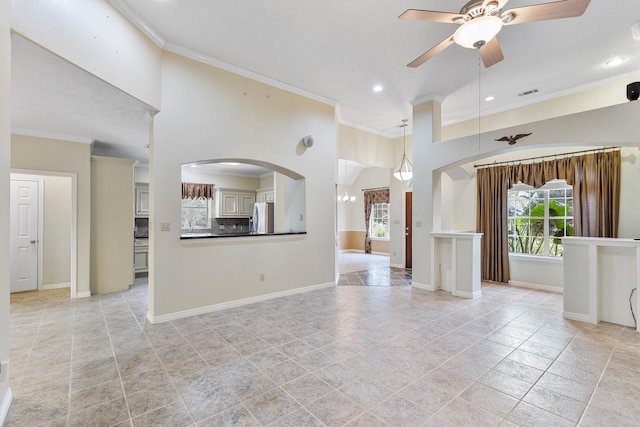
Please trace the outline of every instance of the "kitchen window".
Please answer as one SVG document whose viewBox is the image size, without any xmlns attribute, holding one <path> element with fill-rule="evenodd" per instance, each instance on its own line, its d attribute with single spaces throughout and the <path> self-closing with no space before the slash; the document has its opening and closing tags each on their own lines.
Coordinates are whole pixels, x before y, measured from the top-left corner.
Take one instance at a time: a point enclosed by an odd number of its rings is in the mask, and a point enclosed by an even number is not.
<svg viewBox="0 0 640 427">
<path fill-rule="evenodd" d="M 369 228 L 371 238 L 378 239 L 389 239 L 389 203 L 376 203 L 372 205 Z"/>
<path fill-rule="evenodd" d="M 210 217 L 209 213 L 210 209 L 210 199 L 200 198 L 194 199 L 182 199 L 182 229 L 191 231 L 196 230 L 208 229 L 211 228 Z"/>
<path fill-rule="evenodd" d="M 508 191 L 508 245 L 510 254 L 524 254 L 540 256 L 561 257 L 563 253 L 562 238 L 566 236 L 573 236 L 573 201 L 572 186 L 563 188 L 526 190 L 522 191 L 512 190 Z"/>
</svg>

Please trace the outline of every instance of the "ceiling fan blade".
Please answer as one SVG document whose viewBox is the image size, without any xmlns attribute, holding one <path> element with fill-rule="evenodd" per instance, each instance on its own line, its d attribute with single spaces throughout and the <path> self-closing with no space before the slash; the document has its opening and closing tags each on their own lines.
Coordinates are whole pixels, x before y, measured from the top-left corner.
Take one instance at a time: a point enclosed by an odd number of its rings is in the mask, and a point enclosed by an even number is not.
<svg viewBox="0 0 640 427">
<path fill-rule="evenodd" d="M 453 36 L 451 36 L 439 43 L 423 54 L 411 62 L 406 66 L 410 67 L 415 68 L 419 66 L 439 53 L 449 46 L 454 43 Z"/>
<path fill-rule="evenodd" d="M 530 22 L 563 18 L 575 17 L 583 15 L 591 0 L 564 0 L 534 5 L 511 9 L 502 14 L 511 14 L 513 17 L 510 22 L 504 22 L 504 25 L 512 25 Z"/>
<path fill-rule="evenodd" d="M 454 23 L 455 18 L 462 18 L 463 15 L 456 13 L 443 12 L 435 11 L 412 9 L 408 9 L 403 13 L 399 16 L 399 19 L 412 20 L 416 20 L 433 22 Z"/>
<path fill-rule="evenodd" d="M 494 38 L 480 48 L 480 55 L 482 59 L 484 66 L 487 68 L 503 60 L 504 58 L 503 54 L 496 36 Z"/>
</svg>

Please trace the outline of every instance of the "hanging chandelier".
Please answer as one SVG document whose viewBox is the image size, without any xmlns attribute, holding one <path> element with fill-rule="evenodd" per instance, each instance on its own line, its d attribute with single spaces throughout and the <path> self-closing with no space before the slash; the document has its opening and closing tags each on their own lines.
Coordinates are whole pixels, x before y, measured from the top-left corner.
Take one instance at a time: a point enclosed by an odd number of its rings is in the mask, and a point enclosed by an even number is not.
<svg viewBox="0 0 640 427">
<path fill-rule="evenodd" d="M 400 161 L 394 170 L 393 175 L 398 180 L 405 182 L 411 180 L 413 176 L 413 167 L 406 154 L 406 135 L 407 119 L 402 119 L 403 124 L 398 126 L 403 128 L 403 155 Z"/>
<path fill-rule="evenodd" d="M 344 188 L 344 192 L 342 196 L 338 195 L 338 201 L 341 202 L 348 203 L 346 202 L 355 203 L 356 199 L 356 197 L 354 196 L 350 196 L 348 192 L 346 187 L 347 177 L 347 161 L 343 159 L 344 165 Z"/>
</svg>

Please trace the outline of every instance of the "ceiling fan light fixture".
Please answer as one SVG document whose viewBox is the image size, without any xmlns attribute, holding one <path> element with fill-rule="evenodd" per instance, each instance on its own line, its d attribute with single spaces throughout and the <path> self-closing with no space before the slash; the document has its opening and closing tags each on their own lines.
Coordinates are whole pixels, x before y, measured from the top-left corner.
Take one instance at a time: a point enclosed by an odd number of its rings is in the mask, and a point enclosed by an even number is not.
<svg viewBox="0 0 640 427">
<path fill-rule="evenodd" d="M 501 29 L 503 24 L 502 20 L 496 16 L 483 16 L 481 17 L 475 18 L 461 25 L 456 31 L 454 35 L 454 40 L 457 44 L 466 48 L 471 48 L 478 49 L 495 37 Z"/>
</svg>

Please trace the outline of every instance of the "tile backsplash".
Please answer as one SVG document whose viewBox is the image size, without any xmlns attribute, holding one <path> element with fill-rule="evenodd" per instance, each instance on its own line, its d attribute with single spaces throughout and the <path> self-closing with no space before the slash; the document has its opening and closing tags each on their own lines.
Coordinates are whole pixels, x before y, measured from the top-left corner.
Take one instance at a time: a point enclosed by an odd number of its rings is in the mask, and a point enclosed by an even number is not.
<svg viewBox="0 0 640 427">
<path fill-rule="evenodd" d="M 216 234 L 226 234 L 249 233 L 249 218 L 213 218 L 211 223 L 212 225 L 211 229 L 211 233 Z"/>
</svg>

